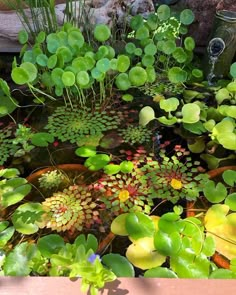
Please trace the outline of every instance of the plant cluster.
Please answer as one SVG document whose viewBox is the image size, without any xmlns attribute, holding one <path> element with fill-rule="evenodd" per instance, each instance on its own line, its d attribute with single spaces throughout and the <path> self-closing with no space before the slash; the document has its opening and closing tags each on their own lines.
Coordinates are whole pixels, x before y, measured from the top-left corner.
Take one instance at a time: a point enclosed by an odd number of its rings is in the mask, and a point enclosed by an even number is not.
<svg viewBox="0 0 236 295">
<path fill-rule="evenodd" d="M 119 173 L 115 175 L 105 175 L 99 180 L 94 184 L 94 188 L 102 195 L 98 198 L 104 205 L 104 209 L 109 209 L 114 215 L 118 215 L 124 212 L 143 212 L 150 213 L 151 209 L 153 205 L 153 201 L 149 191 L 150 189 L 148 183 L 142 175 L 141 171 L 136 169 L 129 173 Z"/>
<path fill-rule="evenodd" d="M 69 231 L 73 233 L 75 230 L 82 231 L 83 228 L 89 228 L 95 222 L 99 222 L 99 213 L 95 208 L 97 207 L 96 203 L 93 201 L 93 197 L 91 192 L 87 186 L 81 186 L 76 185 L 68 187 L 61 192 L 54 193 L 52 197 L 46 198 L 42 205 L 45 212 L 42 222 L 40 224 L 41 229 L 42 227 L 50 228 L 59 232 L 62 231 Z"/>
<path fill-rule="evenodd" d="M 120 134 L 122 138 L 125 143 L 128 143 L 132 145 L 135 144 L 142 144 L 150 142 L 152 137 L 152 131 L 145 126 L 130 124 L 127 128 L 121 129 L 119 131 L 119 136 Z"/>
<path fill-rule="evenodd" d="M 39 184 L 39 187 L 47 190 L 56 189 L 58 188 L 61 183 L 65 180 L 65 176 L 60 170 L 54 169 L 56 170 L 49 171 L 44 173 L 40 176 L 38 180 Z"/>
<path fill-rule="evenodd" d="M 62 106 L 56 108 L 52 115 L 48 117 L 48 122 L 45 128 L 49 131 L 49 133 L 56 137 L 63 142 L 65 141 L 69 141 L 72 143 L 78 143 L 78 145 L 82 145 L 80 141 L 85 142 L 88 136 L 102 136 L 103 133 L 109 130 L 117 129 L 122 118 L 122 114 L 108 109 L 104 111 L 102 111 L 97 107 L 93 109 L 86 107 L 82 109 L 75 105 L 73 109 L 69 107 Z"/>
</svg>

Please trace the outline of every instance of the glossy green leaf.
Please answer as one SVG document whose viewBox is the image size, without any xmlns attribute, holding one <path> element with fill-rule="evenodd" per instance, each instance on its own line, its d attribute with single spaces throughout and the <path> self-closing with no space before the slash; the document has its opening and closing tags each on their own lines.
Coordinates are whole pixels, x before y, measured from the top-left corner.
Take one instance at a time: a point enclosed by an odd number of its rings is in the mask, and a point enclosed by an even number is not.
<svg viewBox="0 0 236 295">
<path fill-rule="evenodd" d="M 123 256 L 122 256 L 119 254 L 109 253 L 111 254 L 107 254 L 102 257 L 102 262 L 110 269 L 114 272 L 117 277 L 134 277 L 134 269 L 131 263 Z"/>
<path fill-rule="evenodd" d="M 236 76 L 236 62 L 232 63 L 234 64 L 231 64 L 230 69 L 230 73 L 231 75 L 235 80 Z"/>
<path fill-rule="evenodd" d="M 193 13 L 192 10 L 188 9 L 184 9 L 180 14 L 180 20 L 182 24 L 186 25 L 190 25 L 194 20 L 194 18 L 195 18 Z"/>
<path fill-rule="evenodd" d="M 193 103 L 187 103 L 189 104 L 185 104 L 182 108 L 182 117 L 183 115 L 182 121 L 185 123 L 190 123 L 190 124 L 198 122 L 200 119 L 200 114 L 201 110 L 199 106 L 197 104 Z"/>
<path fill-rule="evenodd" d="M 104 172 L 109 175 L 116 174 L 119 172 L 120 172 L 120 165 L 114 164 L 109 164 L 104 167 Z"/>
<path fill-rule="evenodd" d="M 191 37 L 186 37 L 184 40 L 184 45 L 186 50 L 191 51 L 193 51 L 195 47 L 195 42 L 193 38 Z"/>
<path fill-rule="evenodd" d="M 170 15 L 170 7 L 168 5 L 162 4 L 164 5 L 160 5 L 157 10 L 157 15 L 159 19 L 159 20 L 163 21 L 167 21 L 165 20 L 169 19 Z"/>
<path fill-rule="evenodd" d="M 81 244 L 84 248 L 86 253 L 87 252 L 93 250 L 93 251 L 95 254 L 98 249 L 98 241 L 96 237 L 92 234 L 88 234 L 86 238 L 84 234 L 80 234 L 75 240 L 73 244 L 80 248 Z"/>
<path fill-rule="evenodd" d="M 15 185 L 10 187 L 10 183 L 8 191 L 2 194 L 2 198 L 1 203 L 2 201 L 2 206 L 6 208 L 6 207 L 10 206 L 19 202 L 27 195 L 28 195 L 31 190 L 31 186 L 30 184 L 26 184 L 20 185 L 19 186 Z"/>
<path fill-rule="evenodd" d="M 40 132 L 33 134 L 33 135 L 31 139 L 32 144 L 34 144 L 36 146 L 42 147 L 46 147 L 50 144 L 48 143 L 53 143 L 54 141 L 54 136 L 51 134 L 44 132 Z"/>
<path fill-rule="evenodd" d="M 18 34 L 18 39 L 21 45 L 22 43 L 22 45 L 25 44 L 28 40 L 28 34 L 26 30 L 20 30 Z"/>
<path fill-rule="evenodd" d="M 65 245 L 64 240 L 62 237 L 57 234 L 49 234 L 40 238 L 39 239 L 37 243 L 37 246 L 43 256 L 50 259 L 53 254 L 57 254 L 64 246 Z"/>
<path fill-rule="evenodd" d="M 5 229 L 0 232 L 0 248 L 4 247 L 7 243 L 12 237 L 15 231 L 15 228 L 12 226 L 9 227 Z"/>
<path fill-rule="evenodd" d="M 129 69 L 130 65 L 130 58 L 128 56 L 124 55 L 119 55 L 117 59 L 117 63 L 116 68 L 119 72 L 123 73 L 127 71 Z"/>
<path fill-rule="evenodd" d="M 100 154 L 89 157 L 84 164 L 88 169 L 92 171 L 96 171 L 101 169 L 105 167 L 110 161 L 110 157 L 108 155 L 104 154 Z"/>
<path fill-rule="evenodd" d="M 76 47 L 81 48 L 84 44 L 84 38 L 82 33 L 78 30 L 71 30 L 68 34 L 68 44 L 72 47 Z"/>
<path fill-rule="evenodd" d="M 131 83 L 130 81 L 127 73 L 120 73 L 117 77 L 116 75 L 115 83 L 118 89 L 123 90 L 127 90 L 131 87 Z"/>
<path fill-rule="evenodd" d="M 103 42 L 109 39 L 111 35 L 111 33 L 110 29 L 107 25 L 103 24 L 100 24 L 96 25 L 96 26 L 94 30 L 94 36 L 97 41 Z"/>
<path fill-rule="evenodd" d="M 129 75 L 129 79 L 132 85 L 135 86 L 140 86 L 144 85 L 147 80 L 147 75 L 146 70 L 139 66 L 136 66 L 131 68 L 128 75 Z"/>
<path fill-rule="evenodd" d="M 20 68 L 24 69 L 27 73 L 29 77 L 28 82 L 33 82 L 37 77 L 38 71 L 35 65 L 29 62 L 25 62 L 20 65 Z"/>
<path fill-rule="evenodd" d="M 73 72 L 69 71 L 65 71 L 62 75 L 62 77 L 61 78 L 63 83 L 66 87 L 70 87 L 74 85 L 75 83 L 75 74 Z"/>
<path fill-rule="evenodd" d="M 96 64 L 97 69 L 101 72 L 104 73 L 106 73 L 110 68 L 110 60 L 107 58 L 103 58 L 99 60 L 98 60 Z"/>
<path fill-rule="evenodd" d="M 236 185 L 236 170 L 233 170 L 229 169 L 225 171 L 224 171 L 222 175 L 224 182 L 229 185 L 233 187 L 234 186 Z"/>
<path fill-rule="evenodd" d="M 9 276 L 27 276 L 31 273 L 30 263 L 33 258 L 36 254 L 36 246 L 32 244 L 29 244 L 26 242 L 16 245 L 12 252 L 9 253 L 6 258 L 4 265 L 4 275 Z"/>
<path fill-rule="evenodd" d="M 155 119 L 155 113 L 153 108 L 149 106 L 146 106 L 142 108 L 139 113 L 139 123 L 141 126 L 145 126 L 151 121 Z"/>
<path fill-rule="evenodd" d="M 133 162 L 129 161 L 122 161 L 120 164 L 120 171 L 123 173 L 131 173 L 134 168 L 134 166 Z"/>
<path fill-rule="evenodd" d="M 143 213 L 137 212 L 135 213 L 130 213 L 126 218 L 126 228 L 128 233 L 131 238 L 135 240 L 145 237 L 151 237 L 153 234 L 155 230 L 154 224 L 151 218 Z"/>
<path fill-rule="evenodd" d="M 169 80 L 173 83 L 184 83 L 187 79 L 187 72 L 182 69 L 179 67 L 172 67 L 168 72 L 168 76 Z"/>
<path fill-rule="evenodd" d="M 43 208 L 41 204 L 39 203 L 32 203 L 28 202 L 19 206 L 14 212 L 12 216 L 12 221 L 15 228 L 20 233 L 28 235 L 37 232 L 39 228 L 38 227 L 37 223 L 41 221 L 41 219 L 43 212 Z"/>
<path fill-rule="evenodd" d="M 209 201 L 212 203 L 218 203 L 222 201 L 226 198 L 227 194 L 227 190 L 225 186 L 220 182 L 219 181 L 216 185 L 214 181 L 210 180 L 209 179 L 203 189 L 204 195 L 207 199 Z"/>
<path fill-rule="evenodd" d="M 236 278 L 236 274 L 232 271 L 228 269 L 217 269 L 211 273 L 209 277 L 211 279 L 234 279 Z"/>
<path fill-rule="evenodd" d="M 145 278 L 178 278 L 176 274 L 171 270 L 165 267 L 156 267 L 151 269 L 150 269 L 145 272 L 144 275 Z"/>
<path fill-rule="evenodd" d="M 168 212 L 161 216 L 161 217 L 158 224 L 159 229 L 164 232 L 169 234 L 175 232 L 179 230 L 178 221 L 180 220 L 180 216 L 177 214 L 172 212 Z"/>
<path fill-rule="evenodd" d="M 111 230 L 114 234 L 122 236 L 128 236 L 128 233 L 126 227 L 126 219 L 129 213 L 124 213 L 118 216 L 112 221 L 111 226 Z"/>
<path fill-rule="evenodd" d="M 21 85 L 28 83 L 30 79 L 28 72 L 24 69 L 20 67 L 17 67 L 12 70 L 11 75 L 12 79 L 16 84 Z"/>
<path fill-rule="evenodd" d="M 48 62 L 48 57 L 44 54 L 39 54 L 36 58 L 36 60 L 37 64 L 43 67 L 46 67 Z"/>
<path fill-rule="evenodd" d="M 162 99 L 160 102 L 160 108 L 166 111 L 167 112 L 175 111 L 179 105 L 179 100 L 177 98 L 173 97 L 166 99 Z"/>
<path fill-rule="evenodd" d="M 229 206 L 231 210 L 236 211 L 236 192 L 230 194 L 226 197 L 225 202 L 225 204 Z"/>
<path fill-rule="evenodd" d="M 77 148 L 75 151 L 76 155 L 82 157 L 90 157 L 96 155 L 96 147 L 94 146 L 84 146 Z"/>
<path fill-rule="evenodd" d="M 167 234 L 159 230 L 155 235 L 154 238 L 154 242 L 155 248 L 159 253 L 163 255 L 168 256 L 179 255 L 177 254 L 181 248 L 182 244 L 182 242 L 180 234 L 177 232 L 172 232 L 171 234 Z"/>
</svg>

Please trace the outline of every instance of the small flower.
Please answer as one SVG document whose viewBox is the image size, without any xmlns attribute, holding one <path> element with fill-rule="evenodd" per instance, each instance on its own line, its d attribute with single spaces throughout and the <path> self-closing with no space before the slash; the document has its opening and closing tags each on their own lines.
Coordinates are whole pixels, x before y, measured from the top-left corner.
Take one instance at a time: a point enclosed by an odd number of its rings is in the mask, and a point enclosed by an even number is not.
<svg viewBox="0 0 236 295">
<path fill-rule="evenodd" d="M 123 202 L 124 202 L 128 200 L 130 196 L 129 191 L 127 190 L 121 190 L 119 193 L 118 197 L 122 203 Z"/>
<path fill-rule="evenodd" d="M 182 188 L 182 184 L 181 180 L 180 180 L 173 178 L 170 183 L 170 184 L 172 187 L 173 188 L 177 190 L 181 189 Z"/>
<path fill-rule="evenodd" d="M 92 253 L 94 254 L 91 254 L 88 258 L 88 262 L 92 263 L 93 264 L 97 258 L 100 262 L 101 260 L 100 255 L 96 254 Z"/>
</svg>

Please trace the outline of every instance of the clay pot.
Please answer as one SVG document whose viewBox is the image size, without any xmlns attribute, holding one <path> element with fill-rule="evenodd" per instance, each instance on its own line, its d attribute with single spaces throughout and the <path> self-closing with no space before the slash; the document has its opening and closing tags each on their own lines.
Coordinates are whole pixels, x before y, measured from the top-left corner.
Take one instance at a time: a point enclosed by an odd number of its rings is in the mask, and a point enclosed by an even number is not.
<svg viewBox="0 0 236 295">
<path fill-rule="evenodd" d="M 219 267 L 227 269 L 231 268 L 230 267 L 230 262 L 227 258 L 220 254 L 221 253 L 216 252 L 212 257 L 213 262 Z M 211 170 L 208 173 L 210 179 L 213 179 L 218 177 L 221 176 L 224 171 L 229 170 L 236 170 L 236 166 L 224 166 L 226 167 L 222 167 Z M 187 202 L 187 217 L 194 217 L 195 215 L 195 208 L 196 202 L 194 201 L 191 201 Z M 207 206 L 207 200 L 205 203 L 202 199 L 203 205 Z"/>
</svg>

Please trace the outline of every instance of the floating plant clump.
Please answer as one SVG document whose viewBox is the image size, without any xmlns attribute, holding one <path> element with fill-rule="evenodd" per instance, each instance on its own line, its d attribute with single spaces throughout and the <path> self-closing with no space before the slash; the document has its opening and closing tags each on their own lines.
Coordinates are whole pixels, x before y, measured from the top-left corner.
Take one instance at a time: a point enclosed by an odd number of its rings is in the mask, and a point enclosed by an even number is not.
<svg viewBox="0 0 236 295">
<path fill-rule="evenodd" d="M 39 187 L 42 188 L 47 189 L 51 190 L 50 189 L 56 188 L 65 180 L 65 176 L 61 171 L 57 170 L 52 170 L 54 171 L 49 171 L 45 173 L 44 172 L 38 180 L 39 182 Z"/>
<path fill-rule="evenodd" d="M 111 175 L 106 175 L 96 183 L 94 184 L 94 188 L 99 191 L 102 195 L 99 199 L 104 203 L 106 210 L 109 210 L 116 215 L 126 212 L 143 212 L 149 214 L 153 203 L 152 198 L 150 197 L 148 184 L 140 171 L 137 167 L 132 173 Z"/>
<path fill-rule="evenodd" d="M 126 129 L 123 129 L 119 131 L 119 133 L 122 137 L 124 141 L 125 142 L 131 144 L 137 144 L 135 143 L 142 144 L 150 141 L 152 136 L 152 131 L 150 130 L 145 126 L 140 126 L 142 125 L 137 126 L 133 125 L 129 125 Z"/>
<path fill-rule="evenodd" d="M 7 127 L 0 130 L 0 165 L 3 165 L 6 160 L 11 156 L 14 155 L 18 148 L 18 146 L 13 144 L 12 136 L 13 134 L 13 128 L 10 126 Z"/>
<path fill-rule="evenodd" d="M 121 120 L 121 113 L 119 112 L 108 109 L 106 111 L 102 111 L 98 108 L 92 109 L 88 107 L 84 107 L 82 110 L 79 106 L 74 106 L 73 109 L 68 106 L 63 106 L 57 108 L 52 115 L 48 118 L 48 123 L 45 128 L 49 130 L 49 132 L 63 142 L 65 141 L 69 141 L 72 143 L 80 143 L 80 139 L 82 141 L 89 135 L 101 135 L 103 132 L 114 129 L 117 129 Z"/>
<path fill-rule="evenodd" d="M 145 172 L 145 177 L 151 181 L 150 190 L 153 198 L 160 198 L 169 200 L 173 203 L 176 203 L 179 199 L 196 200 L 203 188 L 208 178 L 207 174 L 203 174 L 199 173 L 197 167 L 200 163 L 196 161 L 192 163 L 191 157 L 187 157 L 180 151 L 175 155 L 169 158 L 163 151 L 161 151 L 159 161 L 155 160 L 151 157 L 147 158 L 147 162 L 141 169 L 144 174 Z"/>
<path fill-rule="evenodd" d="M 87 186 L 79 186 L 75 185 L 65 189 L 61 192 L 54 193 L 52 197 L 46 198 L 42 204 L 45 211 L 45 213 L 42 219 L 41 228 L 50 228 L 58 232 L 65 231 L 69 231 L 73 233 L 76 230 L 81 231 L 85 228 L 89 228 L 94 222 L 99 221 L 98 212 L 95 208 L 96 208 L 97 204 L 93 201 L 91 193 Z"/>
</svg>

